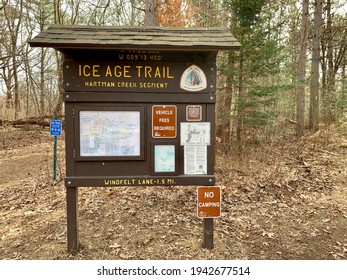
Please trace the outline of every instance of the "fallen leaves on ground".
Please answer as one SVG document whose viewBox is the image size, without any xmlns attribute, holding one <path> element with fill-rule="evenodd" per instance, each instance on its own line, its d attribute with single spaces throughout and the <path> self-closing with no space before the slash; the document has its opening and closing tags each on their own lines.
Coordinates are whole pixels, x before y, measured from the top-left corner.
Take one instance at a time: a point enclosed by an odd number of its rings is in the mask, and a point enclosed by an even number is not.
<svg viewBox="0 0 347 280">
<path fill-rule="evenodd" d="M 347 192 L 346 183 L 347 149 L 343 143 L 347 143 L 347 135 L 342 128 L 331 127 L 304 137 L 301 141 L 285 140 L 249 147 L 247 155 L 240 156 L 236 152 L 229 155 L 218 155 L 216 159 L 217 184 L 222 185 L 222 217 L 215 220 L 214 241 L 215 248 L 211 250 L 202 248 L 202 220 L 196 217 L 196 186 L 156 187 L 84 188 L 79 188 L 79 223 L 81 250 L 73 255 L 66 252 L 66 218 L 64 176 L 64 141 L 59 140 L 58 167 L 58 182 L 51 182 L 53 141 L 47 130 L 34 130 L 26 131 L 10 128 L 2 129 L 0 136 L 3 144 L 0 148 L 0 201 L 1 205 L 0 228 L 0 255 L 2 259 L 347 259 Z"/>
</svg>

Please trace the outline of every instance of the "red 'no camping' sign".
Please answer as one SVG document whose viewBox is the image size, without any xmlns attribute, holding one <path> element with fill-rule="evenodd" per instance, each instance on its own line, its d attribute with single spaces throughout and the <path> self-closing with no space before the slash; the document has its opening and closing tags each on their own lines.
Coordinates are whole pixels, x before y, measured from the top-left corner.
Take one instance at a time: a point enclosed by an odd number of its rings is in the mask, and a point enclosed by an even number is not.
<svg viewBox="0 0 347 280">
<path fill-rule="evenodd" d="M 218 186 L 214 186 L 210 187 L 198 187 L 197 190 L 197 216 L 200 218 L 215 218 L 220 217 L 221 211 L 221 188 Z"/>
</svg>

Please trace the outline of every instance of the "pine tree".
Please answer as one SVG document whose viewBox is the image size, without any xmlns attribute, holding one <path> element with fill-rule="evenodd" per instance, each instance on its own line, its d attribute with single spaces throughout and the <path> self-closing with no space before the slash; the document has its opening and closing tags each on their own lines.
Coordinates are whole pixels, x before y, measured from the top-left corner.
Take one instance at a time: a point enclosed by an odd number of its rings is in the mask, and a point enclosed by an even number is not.
<svg viewBox="0 0 347 280">
<path fill-rule="evenodd" d="M 269 1 L 261 1 L 249 0 L 245 1 L 237 0 L 232 1 L 225 1 L 225 5 L 232 12 L 231 31 L 242 45 L 240 52 L 231 60 L 225 60 L 233 63 L 234 65 L 226 65 L 222 62 L 222 69 L 226 69 L 226 73 L 234 72 L 232 80 L 234 84 L 231 91 L 228 84 L 228 94 L 233 93 L 233 103 L 235 110 L 232 112 L 236 123 L 236 136 L 239 141 L 244 141 L 248 136 L 255 137 L 256 131 L 273 123 L 275 116 L 273 109 L 277 101 L 276 94 L 284 87 L 274 78 L 279 72 L 280 61 L 284 58 L 281 53 L 282 47 L 274 31 L 281 28 L 282 23 L 273 21 L 273 14 L 279 11 L 279 6 L 274 5 Z M 231 112 L 226 107 L 225 112 Z M 229 102 L 224 103 L 229 106 Z"/>
</svg>

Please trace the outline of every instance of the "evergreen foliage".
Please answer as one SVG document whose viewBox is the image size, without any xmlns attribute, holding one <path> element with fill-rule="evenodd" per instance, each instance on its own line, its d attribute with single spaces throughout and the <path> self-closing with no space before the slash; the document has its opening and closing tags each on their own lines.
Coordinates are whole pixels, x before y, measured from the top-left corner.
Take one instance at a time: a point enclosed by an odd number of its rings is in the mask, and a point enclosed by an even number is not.
<svg viewBox="0 0 347 280">
<path fill-rule="evenodd" d="M 247 135 L 249 131 L 254 131 L 254 128 L 259 128 L 276 124 L 276 105 L 281 95 L 280 91 L 287 90 L 287 81 L 281 80 L 279 76 L 282 70 L 286 56 L 283 51 L 284 46 L 279 36 L 283 23 L 279 23 L 275 21 L 273 11 L 269 9 L 270 1 L 262 0 L 263 1 L 248 0 L 246 1 L 236 0 L 225 1 L 225 7 L 231 10 L 231 23 L 230 27 L 231 31 L 241 44 L 242 49 L 235 58 L 235 65 L 222 65 L 223 69 L 230 67 L 225 73 L 232 71 L 236 78 L 233 86 L 237 94 L 234 103 L 235 109 L 233 113 L 239 132 L 240 130 L 239 141 L 242 135 Z"/>
</svg>

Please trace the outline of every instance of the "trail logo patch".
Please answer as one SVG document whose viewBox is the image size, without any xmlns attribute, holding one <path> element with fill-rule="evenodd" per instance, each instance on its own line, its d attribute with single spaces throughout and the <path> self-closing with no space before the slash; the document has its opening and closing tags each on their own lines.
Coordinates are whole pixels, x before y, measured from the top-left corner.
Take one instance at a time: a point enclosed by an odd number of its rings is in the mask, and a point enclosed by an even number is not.
<svg viewBox="0 0 347 280">
<path fill-rule="evenodd" d="M 181 77 L 180 84 L 181 89 L 194 92 L 206 89 L 207 85 L 207 82 L 206 77 L 202 69 L 195 65 L 191 65 L 184 71 Z"/>
</svg>

